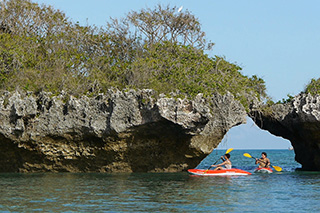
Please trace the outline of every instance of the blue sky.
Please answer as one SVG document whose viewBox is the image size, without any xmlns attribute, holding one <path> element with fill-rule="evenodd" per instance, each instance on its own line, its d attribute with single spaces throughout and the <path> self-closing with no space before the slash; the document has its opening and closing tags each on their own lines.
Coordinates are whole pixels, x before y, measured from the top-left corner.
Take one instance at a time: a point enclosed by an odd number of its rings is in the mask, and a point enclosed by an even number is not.
<svg viewBox="0 0 320 213">
<path fill-rule="evenodd" d="M 319 78 L 320 29 L 320 1 L 314 0 L 303 1 L 299 0 L 270 0 L 266 1 L 252 0 L 177 0 L 117 0 L 34 0 L 33 2 L 49 4 L 62 11 L 75 22 L 78 21 L 82 24 L 92 24 L 103 27 L 110 17 L 117 18 L 123 17 L 132 10 L 136 11 L 148 7 L 152 8 L 159 3 L 178 7 L 183 6 L 183 10 L 188 10 L 198 17 L 203 29 L 207 34 L 207 38 L 216 44 L 209 55 L 225 56 L 228 61 L 239 64 L 243 69 L 242 74 L 249 76 L 254 74 L 266 80 L 267 92 L 275 102 L 289 95 L 295 95 L 302 91 L 312 78 Z M 277 137 L 257 128 L 249 119 L 248 124 L 233 128 L 228 132 L 227 137 L 219 147 L 224 148 L 263 148 L 288 148 L 289 142 Z"/>
</svg>

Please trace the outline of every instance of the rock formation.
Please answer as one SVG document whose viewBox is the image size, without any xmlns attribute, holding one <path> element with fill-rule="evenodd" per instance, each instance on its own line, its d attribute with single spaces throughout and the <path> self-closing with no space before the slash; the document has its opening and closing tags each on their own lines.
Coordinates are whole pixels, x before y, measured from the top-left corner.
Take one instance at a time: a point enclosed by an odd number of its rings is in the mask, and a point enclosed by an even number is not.
<svg viewBox="0 0 320 213">
<path fill-rule="evenodd" d="M 265 107 L 255 106 L 251 111 L 250 116 L 260 128 L 267 130 L 272 134 L 283 137 L 284 138 L 290 140 L 296 154 L 295 158 L 302 166 L 302 170 L 320 170 L 320 96 L 312 96 L 309 94 L 305 94 L 301 93 L 295 97 L 292 101 L 282 104 L 276 104 L 269 107 Z"/>
<path fill-rule="evenodd" d="M 229 93 L 225 95 L 215 95 L 209 98 L 205 98 L 200 94 L 192 100 L 178 98 L 178 96 L 167 97 L 162 94 L 157 98 L 153 90 L 124 91 L 111 90 L 106 94 L 101 94 L 95 97 L 84 96 L 77 98 L 63 94 L 55 96 L 49 93 L 41 93 L 36 95 L 31 93 L 24 94 L 16 92 L 12 93 L 6 92 L 0 98 L 0 172 L 145 172 L 166 172 L 181 171 L 194 167 L 216 147 L 230 128 L 246 122 L 246 111 L 239 102 L 234 100 L 233 96 Z"/>
</svg>

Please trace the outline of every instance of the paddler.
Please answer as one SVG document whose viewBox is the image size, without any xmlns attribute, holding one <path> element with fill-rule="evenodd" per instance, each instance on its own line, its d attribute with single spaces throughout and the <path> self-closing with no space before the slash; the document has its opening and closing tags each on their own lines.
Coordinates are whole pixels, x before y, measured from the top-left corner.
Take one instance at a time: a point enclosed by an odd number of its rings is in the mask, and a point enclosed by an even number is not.
<svg viewBox="0 0 320 213">
<path fill-rule="evenodd" d="M 270 161 L 267 157 L 267 156 L 266 152 L 262 152 L 261 157 L 260 159 L 256 158 L 256 160 L 255 164 L 259 164 L 259 168 L 269 168 L 271 163 L 270 162 Z"/>
<path fill-rule="evenodd" d="M 217 167 L 213 170 L 221 170 L 230 169 L 232 168 L 232 164 L 230 160 L 230 154 L 228 153 L 223 156 L 221 156 L 221 159 L 224 161 L 220 164 L 216 165 L 211 165 L 211 167 Z M 225 167 L 222 167 L 223 166 Z"/>
</svg>

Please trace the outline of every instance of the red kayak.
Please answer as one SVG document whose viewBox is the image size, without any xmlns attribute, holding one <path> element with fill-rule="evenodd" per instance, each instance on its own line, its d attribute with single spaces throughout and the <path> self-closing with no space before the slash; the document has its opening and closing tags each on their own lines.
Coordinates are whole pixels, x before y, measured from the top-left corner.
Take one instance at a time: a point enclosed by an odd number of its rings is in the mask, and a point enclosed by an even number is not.
<svg viewBox="0 0 320 213">
<path fill-rule="evenodd" d="M 257 168 L 256 167 L 255 172 L 262 173 L 273 173 L 273 170 L 270 168 Z"/>
<path fill-rule="evenodd" d="M 229 176 L 233 175 L 237 176 L 242 175 L 251 175 L 251 173 L 240 169 L 232 168 L 233 169 L 215 170 L 216 171 L 212 170 L 196 169 L 189 169 L 188 171 L 190 174 L 204 176 Z"/>
</svg>

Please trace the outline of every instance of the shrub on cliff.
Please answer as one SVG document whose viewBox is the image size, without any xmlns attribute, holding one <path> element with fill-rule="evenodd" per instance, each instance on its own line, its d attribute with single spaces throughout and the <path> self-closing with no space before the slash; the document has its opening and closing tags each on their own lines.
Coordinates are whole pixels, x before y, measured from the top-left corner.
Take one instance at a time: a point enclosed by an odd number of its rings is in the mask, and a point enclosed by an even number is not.
<svg viewBox="0 0 320 213">
<path fill-rule="evenodd" d="M 193 96 L 201 92 L 207 95 L 217 92 L 224 93 L 229 90 L 241 101 L 246 104 L 251 97 L 266 97 L 264 81 L 256 76 L 250 78 L 241 74 L 241 67 L 218 56 L 210 57 L 204 52 L 212 49 L 213 43 L 206 40 L 205 35 L 197 18 L 188 11 L 178 12 L 176 7 L 163 6 L 159 5 L 153 9 L 149 8 L 131 12 L 124 19 L 111 19 L 105 28 L 99 28 L 95 26 L 82 26 L 69 20 L 64 13 L 49 6 L 35 4 L 28 0 L 11 0 L 0 3 L 0 89 L 13 90 L 18 88 L 26 90 L 59 92 L 63 90 L 74 95 L 90 92 L 105 92 L 109 87 L 115 87 L 119 89 L 130 88 L 151 88 L 159 92 L 168 93 L 177 89 L 189 95 Z"/>
<path fill-rule="evenodd" d="M 307 85 L 305 89 L 305 93 L 310 93 L 312 95 L 320 94 L 320 78 L 316 79 L 318 80 L 315 79 L 311 79 L 310 83 Z"/>
</svg>

